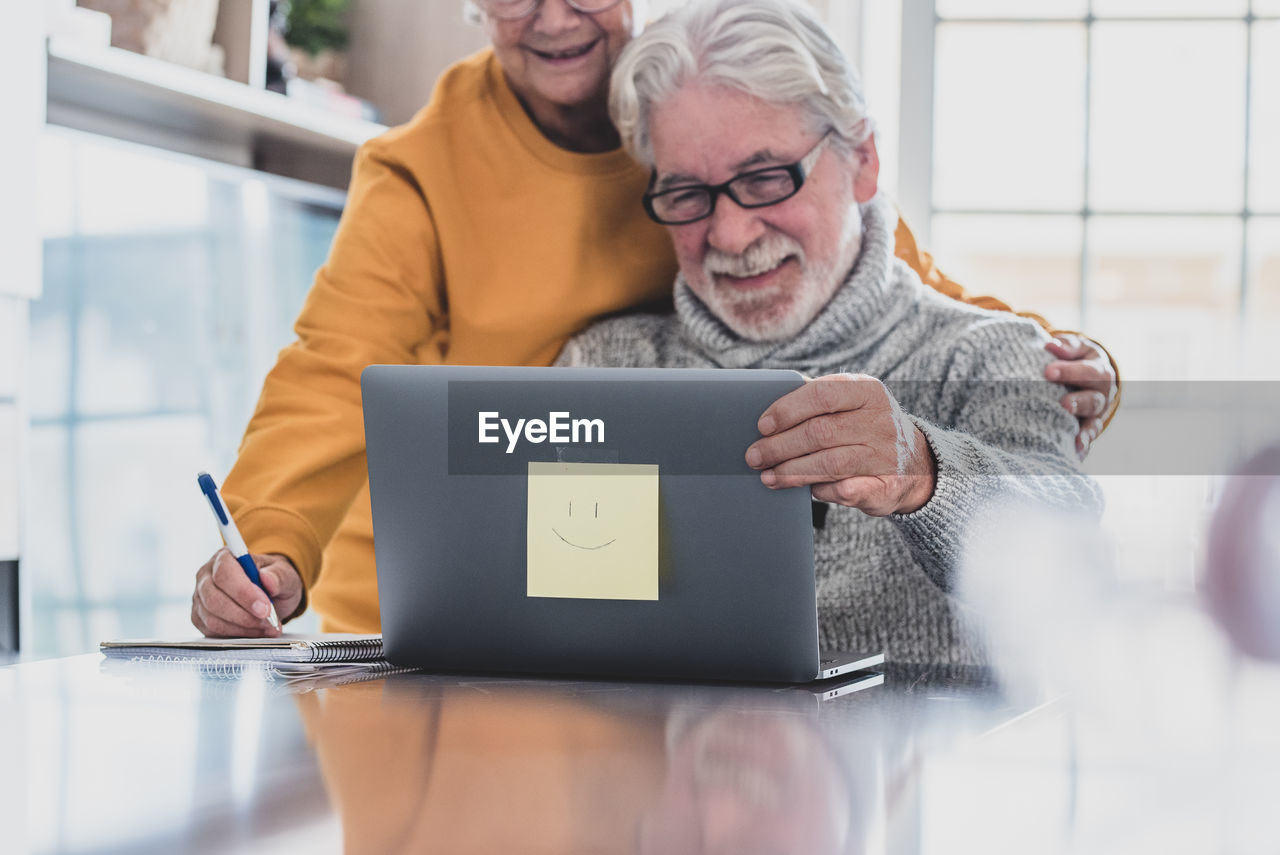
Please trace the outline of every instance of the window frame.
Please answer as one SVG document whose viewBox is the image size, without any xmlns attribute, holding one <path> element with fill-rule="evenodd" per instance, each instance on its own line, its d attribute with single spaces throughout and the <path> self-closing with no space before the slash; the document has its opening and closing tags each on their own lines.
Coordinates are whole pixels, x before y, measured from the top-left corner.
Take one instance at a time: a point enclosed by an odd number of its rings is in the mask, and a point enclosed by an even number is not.
<svg viewBox="0 0 1280 855">
<path fill-rule="evenodd" d="M 1275 217 L 1275 213 L 1253 211 L 1250 190 L 1254 164 L 1252 141 L 1255 24 L 1280 20 L 1280 13 L 1254 14 L 1254 0 L 1249 0 L 1245 14 L 1215 15 L 1103 16 L 1094 15 L 1094 0 L 1087 0 L 1085 15 L 1072 17 L 1028 17 L 1008 16 L 972 18 L 944 17 L 938 13 L 936 0 L 902 0 L 900 131 L 898 151 L 900 166 L 898 204 L 922 247 L 932 246 L 932 222 L 935 215 L 1064 216 L 1076 218 L 1082 223 L 1077 290 L 1078 311 L 1082 326 L 1088 325 L 1090 310 L 1089 287 L 1091 254 L 1090 225 L 1093 218 L 1146 218 L 1187 217 L 1232 220 L 1239 223 L 1241 237 L 1238 279 L 1238 318 L 1242 323 L 1248 316 L 1250 297 L 1251 222 L 1258 217 Z M 1245 24 L 1244 158 L 1242 207 L 1228 211 L 1191 209 L 1167 210 L 1095 210 L 1090 195 L 1091 167 L 1088 155 L 1094 132 L 1091 124 L 1094 86 L 1094 25 L 1115 22 L 1159 23 L 1226 22 Z M 1083 133 L 1086 156 L 1083 172 L 1082 206 L 1033 209 L 1003 207 L 979 208 L 940 206 L 934 200 L 936 41 L 939 25 L 960 23 L 973 25 L 1081 23 L 1085 28 L 1085 79 Z"/>
</svg>

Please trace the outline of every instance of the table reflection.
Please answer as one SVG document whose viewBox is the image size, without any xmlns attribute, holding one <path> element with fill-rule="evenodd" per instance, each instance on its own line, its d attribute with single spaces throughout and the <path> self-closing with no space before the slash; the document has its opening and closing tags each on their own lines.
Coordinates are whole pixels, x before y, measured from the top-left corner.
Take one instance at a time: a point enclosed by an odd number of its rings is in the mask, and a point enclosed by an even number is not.
<svg viewBox="0 0 1280 855">
<path fill-rule="evenodd" d="M 189 669 L 81 657 L 0 668 L 1 851 L 108 853 L 241 852 L 460 853 L 861 853 L 923 855 L 946 852 L 1183 853 L 1215 852 L 1270 855 L 1280 850 L 1280 829 L 1270 816 L 1280 785 L 1280 670 L 1245 663 L 1225 664 L 1212 652 L 1212 622 L 1193 613 L 1141 623 L 1142 656 L 1134 632 L 1094 662 L 1093 679 L 1064 694 L 1035 696 L 1026 682 L 997 681 L 988 670 L 890 665 L 883 684 L 828 701 L 802 688 L 410 674 L 338 686 L 320 680 L 293 687 L 252 670 L 221 678 Z"/>
<path fill-rule="evenodd" d="M 641 819 L 637 850 L 644 853 L 693 852 L 702 853 L 841 853 L 866 851 L 866 834 L 881 786 L 874 751 L 850 751 L 828 739 L 814 717 L 723 709 L 674 714 L 668 722 L 668 751 L 666 773 L 657 797 Z"/>
<path fill-rule="evenodd" d="M 944 730 L 979 729 L 1010 713 L 989 682 L 978 679 L 925 680 L 918 669 L 896 674 L 893 683 L 822 703 L 809 689 L 501 679 L 454 679 L 413 674 L 301 696 L 296 699 L 335 807 L 341 815 L 346 852 L 808 853 L 818 855 L 885 851 L 887 792 L 901 792 L 912 770 L 921 726 L 938 738 Z M 929 715 L 941 698 L 946 695 L 945 719 Z"/>
</svg>

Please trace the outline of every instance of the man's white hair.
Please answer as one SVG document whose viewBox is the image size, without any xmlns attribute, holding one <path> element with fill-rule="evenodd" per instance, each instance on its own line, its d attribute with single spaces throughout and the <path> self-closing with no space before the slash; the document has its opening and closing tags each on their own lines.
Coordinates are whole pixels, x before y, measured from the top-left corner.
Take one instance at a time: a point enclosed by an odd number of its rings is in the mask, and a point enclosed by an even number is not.
<svg viewBox="0 0 1280 855">
<path fill-rule="evenodd" d="M 847 152 L 866 141 L 873 133 L 859 77 L 811 9 L 797 0 L 693 0 L 648 26 L 623 52 L 615 68 L 611 84 L 610 111 L 624 144 L 637 160 L 651 168 L 654 161 L 649 125 L 652 108 L 694 81 L 730 87 L 770 103 L 800 105 L 816 133 L 832 131 L 836 144 Z"/>
</svg>

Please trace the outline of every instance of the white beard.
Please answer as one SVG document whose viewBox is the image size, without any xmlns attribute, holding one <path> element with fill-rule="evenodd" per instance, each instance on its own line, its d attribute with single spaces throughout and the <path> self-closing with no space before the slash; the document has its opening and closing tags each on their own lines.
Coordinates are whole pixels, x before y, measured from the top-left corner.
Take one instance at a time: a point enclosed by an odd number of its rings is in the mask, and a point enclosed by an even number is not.
<svg viewBox="0 0 1280 855">
<path fill-rule="evenodd" d="M 698 281 L 688 278 L 691 289 L 732 332 L 749 341 L 782 341 L 794 337 L 820 313 L 843 283 L 860 251 L 862 235 L 862 220 L 858 205 L 852 204 L 847 208 L 840 232 L 841 255 L 825 263 L 808 260 L 801 244 L 783 233 L 769 232 L 751 245 L 742 254 L 732 254 L 710 248 L 705 257 Z M 800 280 L 747 290 L 741 290 L 718 280 L 717 275 L 748 277 L 771 271 L 788 259 L 800 267 Z"/>
</svg>

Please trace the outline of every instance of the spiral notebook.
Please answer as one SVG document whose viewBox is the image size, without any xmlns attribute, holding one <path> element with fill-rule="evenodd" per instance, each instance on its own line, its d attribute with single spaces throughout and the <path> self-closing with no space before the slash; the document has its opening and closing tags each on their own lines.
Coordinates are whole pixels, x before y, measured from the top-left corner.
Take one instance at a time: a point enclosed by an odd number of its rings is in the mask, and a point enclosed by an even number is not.
<svg viewBox="0 0 1280 855">
<path fill-rule="evenodd" d="M 178 655 L 132 655 L 103 657 L 100 667 L 103 673 L 129 678 L 137 677 L 143 668 L 148 677 L 178 673 L 195 675 L 201 678 L 231 682 L 255 677 L 277 685 L 277 691 L 294 693 L 334 687 L 377 679 L 418 669 L 394 665 L 386 660 L 311 663 L 283 662 L 264 660 L 233 660 L 185 657 Z"/>
<path fill-rule="evenodd" d="M 277 638 L 203 638 L 182 641 L 148 640 L 105 641 L 100 643 L 100 650 L 106 657 L 129 659 L 149 657 L 166 657 L 210 661 L 240 662 L 245 661 L 265 661 L 283 663 L 313 663 L 372 662 L 383 660 L 382 636 L 378 634 L 367 635 L 338 633 L 314 634 L 286 634 Z"/>
</svg>

